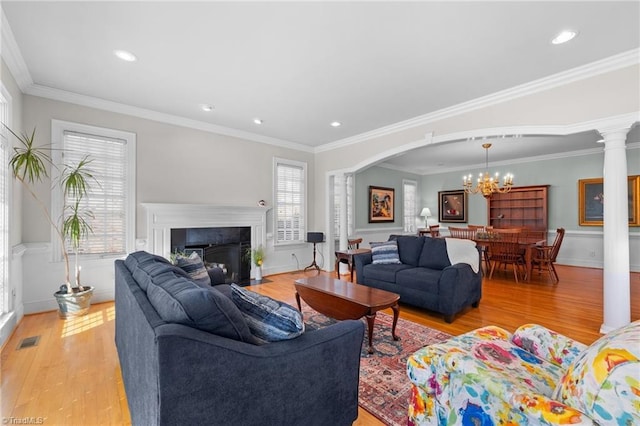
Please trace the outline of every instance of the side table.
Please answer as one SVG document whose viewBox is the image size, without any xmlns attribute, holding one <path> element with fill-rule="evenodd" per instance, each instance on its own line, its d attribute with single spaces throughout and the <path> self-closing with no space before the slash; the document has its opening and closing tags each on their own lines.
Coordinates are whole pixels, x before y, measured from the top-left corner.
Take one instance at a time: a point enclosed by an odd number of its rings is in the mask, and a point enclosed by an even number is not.
<svg viewBox="0 0 640 426">
<path fill-rule="evenodd" d="M 337 251 L 335 253 L 336 260 L 335 264 L 335 268 L 338 279 L 339 277 L 339 263 L 345 263 L 349 266 L 351 282 L 353 282 L 353 259 L 355 255 L 360 254 L 366 253 L 370 253 L 372 250 L 364 248 L 362 249 L 352 249 Z"/>
</svg>

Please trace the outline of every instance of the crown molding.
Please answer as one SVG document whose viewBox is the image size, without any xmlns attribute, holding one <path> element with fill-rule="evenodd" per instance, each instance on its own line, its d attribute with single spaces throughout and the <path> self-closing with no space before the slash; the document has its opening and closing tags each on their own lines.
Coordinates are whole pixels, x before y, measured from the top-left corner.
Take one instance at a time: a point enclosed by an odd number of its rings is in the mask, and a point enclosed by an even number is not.
<svg viewBox="0 0 640 426">
<path fill-rule="evenodd" d="M 235 129 L 156 111 L 133 106 L 75 93 L 36 84 L 32 84 L 23 92 L 29 95 L 60 101 L 127 115 L 173 125 L 190 128 L 203 131 L 277 146 L 301 151 L 312 152 L 312 148 L 305 145 Z"/>
<path fill-rule="evenodd" d="M 26 89 L 34 83 L 14 36 L 10 25 L 2 8 L 0 8 L 0 16 L 1 20 L 0 29 L 1 45 L 0 49 L 1 55 L 8 67 L 22 92 L 25 92 Z"/>
<path fill-rule="evenodd" d="M 640 49 L 633 49 L 628 51 L 588 64 L 517 86 L 430 113 L 354 136 L 319 146 L 314 149 L 316 153 L 323 152 L 343 147 L 406 130 L 498 104 L 592 77 L 640 63 Z"/>
</svg>

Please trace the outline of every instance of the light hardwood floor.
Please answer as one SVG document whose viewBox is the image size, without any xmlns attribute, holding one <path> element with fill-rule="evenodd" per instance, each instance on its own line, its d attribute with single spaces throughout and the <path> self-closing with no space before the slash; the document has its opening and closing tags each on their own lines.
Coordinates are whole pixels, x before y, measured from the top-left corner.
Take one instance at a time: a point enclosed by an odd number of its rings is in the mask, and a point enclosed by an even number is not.
<svg viewBox="0 0 640 426">
<path fill-rule="evenodd" d="M 1 356 L 1 414 L 3 419 L 42 418 L 45 425 L 76 425 L 131 424 L 114 343 L 114 326 L 115 310 L 112 302 L 93 305 L 88 316 L 78 319 L 63 321 L 53 312 L 25 316 L 3 348 Z M 400 317 L 456 335 L 485 325 L 494 324 L 512 331 L 522 324 L 532 322 L 541 324 L 587 344 L 591 343 L 599 337 L 599 328 L 603 321 L 602 297 L 602 270 L 559 266 L 560 283 L 554 286 L 544 275 L 539 276 L 535 273 L 531 283 L 515 283 L 510 273 L 497 273 L 492 280 L 484 279 L 482 300 L 478 309 L 469 308 L 457 316 L 452 324 L 445 323 L 440 315 L 402 305 Z M 293 281 L 305 275 L 299 272 L 266 277 L 272 282 L 251 287 L 256 291 L 295 305 Z M 640 320 L 640 274 L 634 272 L 631 276 L 631 320 Z M 383 424 L 361 408 L 356 425 L 362 426 Z M 38 346 L 16 350 L 22 340 L 32 336 L 40 336 Z"/>
</svg>

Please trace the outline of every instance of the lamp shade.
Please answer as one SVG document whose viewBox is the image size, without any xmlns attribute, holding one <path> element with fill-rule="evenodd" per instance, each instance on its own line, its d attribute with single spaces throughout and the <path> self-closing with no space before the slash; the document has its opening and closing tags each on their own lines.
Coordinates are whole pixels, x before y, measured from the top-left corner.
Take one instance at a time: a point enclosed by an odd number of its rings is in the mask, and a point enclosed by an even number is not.
<svg viewBox="0 0 640 426">
<path fill-rule="evenodd" d="M 420 216 L 424 217 L 428 217 L 432 216 L 432 215 L 429 208 L 425 207 L 426 208 L 423 208 L 420 214 Z"/>
</svg>

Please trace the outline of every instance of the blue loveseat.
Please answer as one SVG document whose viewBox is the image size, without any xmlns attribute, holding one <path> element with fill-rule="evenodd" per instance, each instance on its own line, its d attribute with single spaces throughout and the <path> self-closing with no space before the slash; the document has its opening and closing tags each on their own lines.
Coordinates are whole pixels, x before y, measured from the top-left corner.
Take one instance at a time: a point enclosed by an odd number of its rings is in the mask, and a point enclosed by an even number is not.
<svg viewBox="0 0 640 426">
<path fill-rule="evenodd" d="M 297 424 L 316 425 L 350 425 L 358 417 L 358 389 L 360 354 L 364 331 L 363 321 L 343 321 L 315 331 L 308 331 L 293 339 L 263 344 L 253 338 L 242 315 L 229 297 L 229 285 L 203 287 L 195 283 L 185 273 L 162 258 L 145 252 L 138 252 L 115 262 L 115 338 L 132 424 L 137 425 L 283 425 Z"/>
<path fill-rule="evenodd" d="M 391 236 L 390 241 L 396 241 L 399 258 L 399 263 L 385 264 L 375 264 L 372 252 L 354 256 L 357 278 L 357 283 L 393 292 L 400 295 L 400 302 L 437 312 L 442 313 L 446 322 L 451 323 L 455 315 L 469 305 L 477 307 L 481 298 L 482 276 L 479 266 L 480 254 L 472 241 L 455 239 L 433 238 L 421 236 Z M 456 253 L 453 264 L 449 257 L 454 257 Z"/>
</svg>

